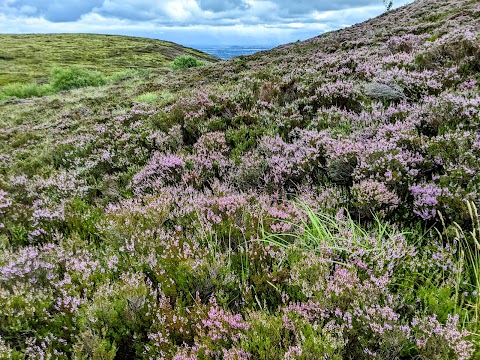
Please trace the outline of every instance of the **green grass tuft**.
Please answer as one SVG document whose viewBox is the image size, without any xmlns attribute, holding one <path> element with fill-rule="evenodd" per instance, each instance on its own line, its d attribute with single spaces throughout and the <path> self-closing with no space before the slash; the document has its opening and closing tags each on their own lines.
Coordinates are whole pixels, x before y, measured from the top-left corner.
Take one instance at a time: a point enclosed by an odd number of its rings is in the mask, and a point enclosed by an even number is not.
<svg viewBox="0 0 480 360">
<path fill-rule="evenodd" d="M 358 248 L 362 248 L 366 253 L 383 251 L 376 247 L 371 247 L 371 243 L 365 241 L 365 239 L 369 239 L 373 233 L 378 241 L 387 238 L 391 238 L 394 234 L 389 232 L 388 226 L 375 216 L 374 226 L 372 230 L 368 231 L 353 219 L 347 211 L 342 220 L 336 217 L 325 213 L 318 213 L 305 204 L 300 204 L 300 207 L 306 216 L 306 220 L 302 219 L 298 225 L 292 222 L 285 221 L 289 224 L 296 230 L 290 233 L 263 235 L 263 241 L 287 249 L 293 244 L 307 251 L 316 252 L 321 252 L 327 249 L 336 252 L 349 254 L 350 250 L 344 246 L 347 235 L 348 242 Z"/>
<path fill-rule="evenodd" d="M 14 97 L 17 98 L 22 98 L 40 97 L 48 95 L 53 93 L 53 87 L 49 84 L 43 84 L 41 85 L 33 83 L 21 84 L 23 83 L 13 83 L 5 86 L 1 89 L 0 94 L 0 99 L 6 99 Z"/>
<path fill-rule="evenodd" d="M 143 103 L 152 103 L 156 101 L 160 98 L 159 94 L 152 92 L 147 92 L 136 97 L 135 100 L 136 102 Z"/>
<path fill-rule="evenodd" d="M 51 75 L 48 84 L 26 83 L 11 83 L 4 86 L 0 91 L 0 102 L 11 98 L 27 98 L 40 97 L 53 94 L 60 91 L 68 90 L 92 86 L 96 87 L 107 84 L 111 79 L 100 72 L 88 70 L 78 66 L 73 66 L 66 68 L 56 67 L 52 69 Z"/>
<path fill-rule="evenodd" d="M 458 243 L 458 267 L 459 271 L 457 280 L 456 289 L 457 301 L 464 310 L 466 315 L 465 321 L 470 324 L 469 328 L 474 329 L 478 335 L 480 328 L 480 220 L 475 202 L 467 202 L 467 206 L 472 223 L 471 229 L 467 230 L 462 227 L 458 224 L 454 222 L 454 228 L 455 232 L 454 243 Z M 459 290 L 462 285 L 466 288 L 467 297 L 464 299 Z"/>
</svg>

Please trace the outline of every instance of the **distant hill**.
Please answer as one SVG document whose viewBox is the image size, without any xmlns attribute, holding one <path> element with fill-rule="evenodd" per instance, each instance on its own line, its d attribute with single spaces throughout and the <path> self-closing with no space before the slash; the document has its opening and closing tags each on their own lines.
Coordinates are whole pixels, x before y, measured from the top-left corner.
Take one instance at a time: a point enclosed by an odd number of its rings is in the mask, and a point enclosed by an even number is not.
<svg viewBox="0 0 480 360">
<path fill-rule="evenodd" d="M 152 69 L 168 66 L 176 57 L 184 55 L 192 55 L 205 62 L 215 62 L 219 59 L 202 52 L 173 43 L 159 40 L 145 38 L 111 35 L 87 34 L 0 34 L 0 86 L 8 83 L 17 82 L 41 81 L 47 77 L 52 67 L 57 66 L 82 65 L 108 74 L 115 72 L 133 68 Z"/>
</svg>

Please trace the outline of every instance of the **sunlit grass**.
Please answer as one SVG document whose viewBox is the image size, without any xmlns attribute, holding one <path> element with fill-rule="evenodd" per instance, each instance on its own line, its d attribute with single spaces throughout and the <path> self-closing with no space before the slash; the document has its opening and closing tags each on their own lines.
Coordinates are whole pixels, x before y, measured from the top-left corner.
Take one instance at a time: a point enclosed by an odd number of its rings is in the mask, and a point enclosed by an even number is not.
<svg viewBox="0 0 480 360">
<path fill-rule="evenodd" d="M 136 102 L 143 103 L 151 103 L 156 101 L 160 98 L 159 94 L 151 92 L 150 92 L 137 96 L 135 99 Z"/>
<path fill-rule="evenodd" d="M 285 249 L 295 246 L 308 251 L 317 252 L 322 252 L 326 250 L 347 254 L 351 253 L 352 248 L 362 249 L 366 252 L 379 252 L 383 251 L 381 247 L 372 246 L 371 236 L 373 235 L 379 244 L 383 239 L 392 237 L 395 234 L 389 230 L 388 224 L 383 222 L 379 217 L 375 216 L 372 229 L 367 229 L 358 222 L 354 220 L 349 212 L 345 210 L 341 210 L 341 214 L 334 216 L 327 213 L 322 213 L 314 210 L 306 204 L 300 204 L 298 205 L 306 216 L 306 219 L 301 218 L 298 224 L 290 221 L 284 221 L 292 227 L 292 231 L 278 234 L 272 233 L 267 233 L 262 229 L 263 235 L 262 241 L 278 246 Z M 349 244 L 348 248 L 345 244 Z"/>
<path fill-rule="evenodd" d="M 0 86 L 14 82 L 28 83 L 34 81 L 47 79 L 54 66 L 66 67 L 76 64 L 81 64 L 91 70 L 96 70 L 108 75 L 133 69 L 157 69 L 170 66 L 175 58 L 184 55 L 194 56 L 202 61 L 211 62 L 219 61 L 214 57 L 191 48 L 186 48 L 176 44 L 153 39 L 122 36 L 87 34 L 46 34 L 24 35 L 10 35 L 2 34 L 0 38 Z"/>
</svg>

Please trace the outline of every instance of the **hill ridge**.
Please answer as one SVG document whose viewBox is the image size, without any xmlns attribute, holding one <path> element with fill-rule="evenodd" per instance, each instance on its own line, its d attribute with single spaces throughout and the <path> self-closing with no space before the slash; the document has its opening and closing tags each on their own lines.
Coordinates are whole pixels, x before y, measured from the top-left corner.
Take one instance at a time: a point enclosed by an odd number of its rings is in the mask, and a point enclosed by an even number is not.
<svg viewBox="0 0 480 360">
<path fill-rule="evenodd" d="M 215 62 L 220 60 L 192 48 L 185 47 L 171 42 L 149 38 L 118 35 L 77 33 L 56 33 L 54 34 L 0 34 L 0 77 L 0 85 L 13 82 L 43 81 L 49 74 L 51 68 L 55 66 L 68 66 L 74 64 L 79 64 L 108 74 L 132 68 L 139 69 L 154 69 L 167 66 L 177 57 L 184 55 L 190 55 L 207 62 Z"/>
</svg>

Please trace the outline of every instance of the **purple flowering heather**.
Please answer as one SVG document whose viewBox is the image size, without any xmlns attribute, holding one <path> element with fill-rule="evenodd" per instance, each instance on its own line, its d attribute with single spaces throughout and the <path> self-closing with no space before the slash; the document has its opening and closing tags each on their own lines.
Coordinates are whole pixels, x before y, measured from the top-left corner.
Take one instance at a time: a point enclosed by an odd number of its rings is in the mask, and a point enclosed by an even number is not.
<svg viewBox="0 0 480 360">
<path fill-rule="evenodd" d="M 437 211 L 436 208 L 439 202 L 439 197 L 447 197 L 451 196 L 450 191 L 446 188 L 442 188 L 437 185 L 433 183 L 427 183 L 425 184 L 410 186 L 410 190 L 414 198 L 414 213 L 416 214 L 424 220 L 431 219 L 436 216 Z"/>
<path fill-rule="evenodd" d="M 372 213 L 377 212 L 382 212 L 387 213 L 392 211 L 399 205 L 400 201 L 399 197 L 393 192 L 388 189 L 385 183 L 373 181 L 364 181 L 353 185 L 352 190 L 360 208 L 365 212 L 371 211 Z"/>
<path fill-rule="evenodd" d="M 182 157 L 175 155 L 167 155 L 159 153 L 155 153 L 147 165 L 132 178 L 132 187 L 134 192 L 138 194 L 161 188 L 163 185 L 175 183 L 175 181 L 179 181 L 185 168 L 185 162 Z"/>
<path fill-rule="evenodd" d="M 362 24 L 253 55 L 183 71 L 154 70 L 148 74 L 139 72 L 95 90 L 87 89 L 25 100 L 0 99 L 0 358 L 63 359 L 73 358 L 204 359 L 367 359 L 382 358 L 462 359 L 475 358 L 480 324 L 476 258 L 480 182 L 479 5 L 469 0 L 417 1 Z M 135 100 L 147 91 L 156 94 L 156 101 L 140 104 Z M 146 50 L 164 51 L 153 44 Z"/>
</svg>

